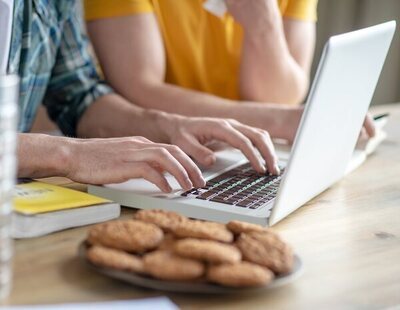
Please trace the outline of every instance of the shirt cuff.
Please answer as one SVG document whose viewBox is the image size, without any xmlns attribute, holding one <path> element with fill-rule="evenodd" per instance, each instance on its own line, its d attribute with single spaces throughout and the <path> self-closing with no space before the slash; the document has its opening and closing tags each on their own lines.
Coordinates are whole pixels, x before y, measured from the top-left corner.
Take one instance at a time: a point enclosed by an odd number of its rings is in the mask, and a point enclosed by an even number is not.
<svg viewBox="0 0 400 310">
<path fill-rule="evenodd" d="M 79 121 L 88 108 L 101 97 L 115 92 L 110 86 L 102 82 L 98 82 L 93 88 L 88 91 L 83 98 L 78 106 L 70 108 L 64 113 L 60 117 L 57 121 L 57 123 L 64 135 L 72 137 L 77 137 L 77 128 Z"/>
</svg>

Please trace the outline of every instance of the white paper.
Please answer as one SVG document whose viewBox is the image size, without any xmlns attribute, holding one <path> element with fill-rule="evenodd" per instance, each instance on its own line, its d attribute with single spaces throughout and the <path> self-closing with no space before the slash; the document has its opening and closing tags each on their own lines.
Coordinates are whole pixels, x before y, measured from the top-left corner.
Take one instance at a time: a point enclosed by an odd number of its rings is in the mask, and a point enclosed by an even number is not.
<svg viewBox="0 0 400 310">
<path fill-rule="evenodd" d="M 150 310 L 154 309 L 161 310 L 178 310 L 178 307 L 167 298 L 165 297 L 156 297 L 158 298 L 153 298 L 132 300 L 120 301 L 88 303 L 61 304 L 59 305 L 46 305 L 24 306 L 14 306 L 1 308 L 1 309 L 18 310 L 66 310 L 87 309 L 106 310 L 110 309 L 117 310 L 129 310 L 133 309 L 138 310 Z"/>
<path fill-rule="evenodd" d="M 0 0 L 0 75 L 4 75 L 6 74 L 9 55 L 10 46 L 11 42 L 12 26 L 13 16 L 13 8 L 14 0 Z"/>
<path fill-rule="evenodd" d="M 227 10 L 225 0 L 207 0 L 203 5 L 204 9 L 217 16 L 218 17 L 223 17 Z"/>
</svg>

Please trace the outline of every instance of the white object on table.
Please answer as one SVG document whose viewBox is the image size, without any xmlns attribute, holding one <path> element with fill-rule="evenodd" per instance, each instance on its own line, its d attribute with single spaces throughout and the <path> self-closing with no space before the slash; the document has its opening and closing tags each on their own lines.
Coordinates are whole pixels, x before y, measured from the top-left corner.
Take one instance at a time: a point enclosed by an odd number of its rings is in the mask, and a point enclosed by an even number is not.
<svg viewBox="0 0 400 310">
<path fill-rule="evenodd" d="M 11 233 L 12 200 L 16 177 L 16 169 L 17 121 L 18 100 L 19 92 L 19 78 L 14 75 L 0 75 L 0 300 L 8 296 L 11 289 L 12 271 L 12 261 L 13 253 Z"/>
<path fill-rule="evenodd" d="M 154 309 L 161 310 L 178 310 L 178 308 L 172 301 L 165 297 L 156 297 L 154 298 L 150 298 L 133 300 L 115 301 L 106 302 L 86 303 L 58 304 L 60 305 L 45 305 L 23 306 L 12 306 L 1 308 L 4 310 L 61 310 L 92 309 L 101 310 L 106 310 L 110 309 L 117 310 L 129 310 L 133 309 L 138 310 L 150 310 Z"/>
<path fill-rule="evenodd" d="M 12 25 L 13 17 L 13 12 L 14 0 L 0 0 L 0 75 L 6 75 L 10 47 L 11 43 Z"/>
</svg>

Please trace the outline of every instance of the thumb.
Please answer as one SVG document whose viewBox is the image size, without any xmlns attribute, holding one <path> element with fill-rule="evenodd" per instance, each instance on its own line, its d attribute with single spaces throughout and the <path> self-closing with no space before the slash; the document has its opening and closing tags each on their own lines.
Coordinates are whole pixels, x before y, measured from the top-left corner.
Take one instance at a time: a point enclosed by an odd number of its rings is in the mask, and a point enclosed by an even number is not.
<svg viewBox="0 0 400 310">
<path fill-rule="evenodd" d="M 214 153 L 208 148 L 203 145 L 193 136 L 189 134 L 185 134 L 178 145 L 184 152 L 190 156 L 197 162 L 204 166 L 210 166 L 215 163 L 216 159 Z"/>
</svg>

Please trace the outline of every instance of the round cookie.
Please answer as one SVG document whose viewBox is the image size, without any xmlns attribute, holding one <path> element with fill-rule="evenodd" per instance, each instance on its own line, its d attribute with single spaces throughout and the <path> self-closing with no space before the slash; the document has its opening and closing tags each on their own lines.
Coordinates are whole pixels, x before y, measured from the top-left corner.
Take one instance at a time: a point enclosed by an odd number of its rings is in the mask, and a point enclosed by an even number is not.
<svg viewBox="0 0 400 310">
<path fill-rule="evenodd" d="M 176 242 L 178 239 L 174 238 L 176 237 L 170 233 L 168 233 L 164 235 L 164 239 L 163 240 L 160 244 L 157 249 L 160 250 L 165 250 L 172 251 Z"/>
<path fill-rule="evenodd" d="M 97 225 L 90 230 L 88 236 L 88 242 L 94 245 L 100 245 L 135 253 L 142 253 L 155 248 L 160 244 L 163 239 L 163 233 L 161 229 L 155 225 L 134 220 L 118 220 Z"/>
<path fill-rule="evenodd" d="M 107 267 L 115 269 L 140 273 L 144 273 L 144 268 L 142 260 L 138 257 L 127 253 L 122 251 L 95 245 L 91 247 L 87 250 L 87 257 L 89 261 L 96 265 Z"/>
<path fill-rule="evenodd" d="M 212 282 L 222 285 L 233 287 L 250 287 L 266 285 L 270 283 L 274 279 L 274 274 L 269 270 L 258 265 L 247 262 L 241 262 L 234 264 L 227 264 L 210 266 L 207 273 L 207 279 Z"/>
<path fill-rule="evenodd" d="M 241 251 L 244 259 L 245 260 L 264 266 L 270 269 L 277 274 L 285 274 L 291 272 L 293 266 L 294 258 L 292 249 L 275 234 L 269 231 L 263 232 L 251 232 L 246 234 L 244 233 L 240 235 L 236 243 L 236 244 Z"/>
<path fill-rule="evenodd" d="M 179 281 L 184 281 L 197 279 L 201 277 L 205 272 L 205 268 L 204 264 L 198 261 L 192 259 L 180 257 L 176 255 L 171 252 L 162 250 L 158 250 L 145 255 L 143 259 L 145 271 L 154 277 L 160 279 L 164 280 Z"/>
<path fill-rule="evenodd" d="M 162 210 L 141 210 L 136 212 L 134 217 L 135 219 L 154 224 L 166 231 L 170 231 L 174 229 L 178 224 L 184 221 L 189 220 L 186 217 L 174 212 Z"/>
<path fill-rule="evenodd" d="M 183 238 L 195 238 L 213 240 L 229 243 L 233 241 L 233 234 L 227 229 L 225 225 L 219 223 L 200 221 L 192 220 L 188 220 L 181 223 L 172 231 L 177 236 Z"/>
<path fill-rule="evenodd" d="M 234 246 L 221 243 L 216 241 L 195 239 L 189 238 L 187 239 L 183 239 L 175 242 L 173 251 L 180 256 L 204 261 L 211 263 L 219 264 L 224 263 L 235 263 L 241 261 L 241 252 Z"/>
<path fill-rule="evenodd" d="M 258 225 L 254 224 L 235 220 L 236 221 L 230 221 L 230 222 L 226 224 L 227 228 L 235 234 L 246 233 L 254 231 L 259 232 L 265 231 L 266 229 L 260 225 Z"/>
</svg>

